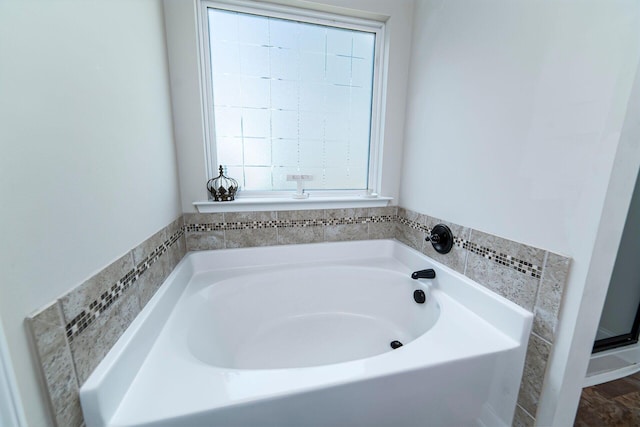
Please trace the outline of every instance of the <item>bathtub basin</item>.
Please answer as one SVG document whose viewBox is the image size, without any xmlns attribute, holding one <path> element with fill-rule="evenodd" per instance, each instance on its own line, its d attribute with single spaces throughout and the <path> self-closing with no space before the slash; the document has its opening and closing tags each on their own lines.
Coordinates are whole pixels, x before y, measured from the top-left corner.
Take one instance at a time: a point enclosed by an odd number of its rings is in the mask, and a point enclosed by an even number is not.
<svg viewBox="0 0 640 427">
<path fill-rule="evenodd" d="M 395 241 L 381 240 L 194 252 L 184 258 L 79 391 L 87 427 L 118 426 L 272 426 L 276 427 L 335 426 L 511 426 L 533 315 L 452 270 Z M 432 267 L 436 272 L 436 279 L 411 280 L 411 272 Z M 414 291 L 422 291 L 426 298 L 421 305 L 414 300 Z M 403 344 L 392 350 L 393 341 Z"/>
</svg>

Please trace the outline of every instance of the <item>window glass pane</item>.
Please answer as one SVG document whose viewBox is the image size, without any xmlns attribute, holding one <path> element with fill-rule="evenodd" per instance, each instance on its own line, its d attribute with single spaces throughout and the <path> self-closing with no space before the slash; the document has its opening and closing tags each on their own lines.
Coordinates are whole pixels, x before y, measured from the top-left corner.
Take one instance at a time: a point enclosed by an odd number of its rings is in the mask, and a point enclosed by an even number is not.
<svg viewBox="0 0 640 427">
<path fill-rule="evenodd" d="M 245 139 L 249 138 L 264 137 L 270 135 L 270 111 L 267 109 L 255 109 L 243 108 L 242 119 L 242 137 Z"/>
<path fill-rule="evenodd" d="M 277 112 L 285 111 L 290 112 L 296 112 L 298 108 L 299 98 L 299 91 L 298 82 L 294 81 L 276 80 L 270 80 L 270 95 L 271 107 L 274 111 L 273 117 L 275 117 Z M 275 134 L 278 135 L 280 134 L 274 130 Z"/>
<path fill-rule="evenodd" d="M 218 151 L 227 159 L 227 164 L 230 165 L 238 166 L 243 164 L 243 147 L 241 138 L 218 137 L 216 142 L 217 142 Z"/>
<path fill-rule="evenodd" d="M 250 77 L 242 77 L 240 81 L 241 89 L 240 94 L 241 92 L 240 102 L 243 107 L 267 109 L 270 107 L 271 101 L 271 89 L 269 80 L 260 78 Z"/>
<path fill-rule="evenodd" d="M 208 15 L 216 156 L 219 163 L 227 166 L 228 175 L 238 179 L 243 190 L 287 190 L 295 188 L 295 183 L 285 181 L 287 174 L 311 174 L 315 180 L 305 184 L 305 188 L 333 190 L 366 189 L 368 182 L 375 38 L 374 33 L 209 8 Z"/>
<path fill-rule="evenodd" d="M 325 54 L 326 42 L 326 27 L 314 25 L 308 25 L 297 23 L 298 30 L 297 32 L 299 39 L 299 49 L 304 52 L 312 52 Z"/>
<path fill-rule="evenodd" d="M 285 81 L 289 83 L 297 83 L 300 70 L 299 50 L 295 49 L 277 48 L 275 49 L 270 49 L 270 74 L 273 81 Z"/>
<path fill-rule="evenodd" d="M 298 50 L 298 40 L 299 26 L 297 22 L 273 19 L 269 22 L 270 42 L 272 46 L 282 49 L 289 49 Z"/>
<path fill-rule="evenodd" d="M 236 13 L 219 10 L 214 14 L 209 13 L 209 32 L 212 42 L 213 40 L 220 41 L 231 41 L 236 42 L 238 34 L 238 17 Z"/>
<path fill-rule="evenodd" d="M 268 78 L 270 75 L 270 63 L 269 58 L 271 49 L 267 47 L 239 44 L 241 72 L 243 76 L 248 76 Z"/>
<path fill-rule="evenodd" d="M 347 57 L 352 56 L 353 40 L 353 32 L 348 30 L 332 29 L 327 32 L 327 39 L 326 50 L 328 55 L 339 55 Z"/>
<path fill-rule="evenodd" d="M 299 153 L 297 139 L 277 139 L 272 141 L 272 159 L 274 167 L 279 167 L 296 168 L 296 166 L 299 162 Z M 292 169 L 291 175 L 296 173 L 296 169 Z"/>
<path fill-rule="evenodd" d="M 241 109 L 237 108 L 231 108 L 224 106 L 217 106 L 215 110 L 216 134 L 217 138 L 226 137 L 233 137 L 242 138 L 242 128 L 241 124 L 242 120 Z"/>
<path fill-rule="evenodd" d="M 269 24 L 268 20 L 262 17 L 254 15 L 238 13 L 238 40 L 244 44 L 250 44 L 259 46 L 269 39 Z"/>
</svg>

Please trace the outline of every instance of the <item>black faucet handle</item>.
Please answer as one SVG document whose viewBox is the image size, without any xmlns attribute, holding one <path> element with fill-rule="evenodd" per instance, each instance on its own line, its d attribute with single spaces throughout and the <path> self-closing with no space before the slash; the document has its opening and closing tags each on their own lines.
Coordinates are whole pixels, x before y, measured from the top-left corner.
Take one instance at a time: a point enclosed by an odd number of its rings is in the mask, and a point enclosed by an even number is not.
<svg viewBox="0 0 640 427">
<path fill-rule="evenodd" d="M 412 273 L 411 278 L 414 279 L 419 279 L 423 278 L 428 279 L 434 279 L 436 276 L 434 269 L 427 269 L 418 271 Z"/>
<path fill-rule="evenodd" d="M 426 236 L 425 240 L 431 242 L 435 250 L 441 254 L 445 254 L 451 251 L 454 242 L 454 238 L 452 233 L 449 227 L 443 224 L 439 224 L 434 226 L 429 235 Z"/>
<path fill-rule="evenodd" d="M 426 241 L 429 241 L 433 243 L 439 243 L 441 238 L 439 234 L 432 233 L 425 238 Z"/>
</svg>

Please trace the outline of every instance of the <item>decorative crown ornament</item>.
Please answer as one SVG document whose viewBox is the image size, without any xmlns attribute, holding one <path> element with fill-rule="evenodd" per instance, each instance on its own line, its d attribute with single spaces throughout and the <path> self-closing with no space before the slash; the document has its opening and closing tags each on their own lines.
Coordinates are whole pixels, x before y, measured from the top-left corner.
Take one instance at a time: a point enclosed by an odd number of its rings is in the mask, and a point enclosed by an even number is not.
<svg viewBox="0 0 640 427">
<path fill-rule="evenodd" d="M 220 164 L 219 169 L 220 176 L 212 179 L 207 182 L 207 189 L 209 193 L 209 199 L 216 201 L 233 201 L 238 188 L 238 183 L 235 179 L 226 177 L 223 173 L 223 166 Z"/>
</svg>

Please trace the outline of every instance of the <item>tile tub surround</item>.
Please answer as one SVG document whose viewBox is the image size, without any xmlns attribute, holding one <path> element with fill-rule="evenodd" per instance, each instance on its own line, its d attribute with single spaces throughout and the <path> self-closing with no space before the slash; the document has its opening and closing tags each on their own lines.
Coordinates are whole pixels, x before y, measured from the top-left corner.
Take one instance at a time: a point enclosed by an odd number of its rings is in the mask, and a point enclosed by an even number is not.
<svg viewBox="0 0 640 427">
<path fill-rule="evenodd" d="M 95 275 L 31 316 L 27 320 L 35 353 L 40 364 L 43 387 L 48 397 L 53 421 L 58 427 L 74 427 L 84 425 L 78 394 L 78 389 L 141 310 L 186 252 L 183 221 L 181 216 Z"/>
<path fill-rule="evenodd" d="M 441 220 L 403 208 L 398 208 L 396 239 L 422 252 L 534 313 L 533 329 L 530 337 L 521 386 L 513 426 L 533 426 L 549 356 L 552 351 L 562 298 L 570 266 L 570 258 Z M 425 238 L 434 225 L 442 222 L 450 227 L 454 235 L 454 247 L 449 254 L 443 255 L 436 252 Z"/>
<path fill-rule="evenodd" d="M 187 251 L 289 244 L 315 243 L 328 241 L 394 238 L 420 251 L 520 305 L 535 314 L 518 402 L 513 424 L 519 426 L 535 425 L 535 415 L 549 356 L 552 349 L 562 296 L 569 268 L 568 258 L 399 207 L 391 206 L 380 208 L 337 209 L 268 212 L 188 213 L 107 267 L 103 271 L 31 317 L 30 323 L 37 352 L 43 367 L 43 375 L 57 424 L 75 426 L 82 418 L 77 399 L 77 390 Z M 448 225 L 454 234 L 454 246 L 450 254 L 441 255 L 424 238 L 438 222 Z"/>
<path fill-rule="evenodd" d="M 395 226 L 397 215 L 397 207 L 391 207 L 289 211 L 265 212 L 245 212 L 190 214 L 184 215 L 187 251 L 290 244 L 312 243 L 351 240 L 384 239 L 395 237 Z"/>
</svg>

